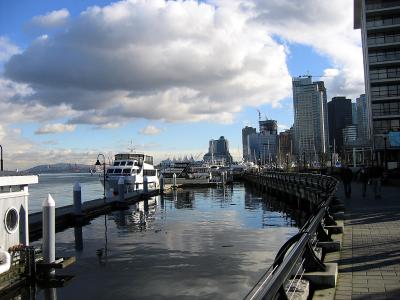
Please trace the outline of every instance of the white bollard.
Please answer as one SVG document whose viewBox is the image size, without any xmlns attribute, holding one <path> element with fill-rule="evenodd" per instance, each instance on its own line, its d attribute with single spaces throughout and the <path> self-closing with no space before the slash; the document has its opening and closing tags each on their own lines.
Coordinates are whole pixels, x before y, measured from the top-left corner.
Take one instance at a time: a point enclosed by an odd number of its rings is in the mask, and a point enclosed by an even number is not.
<svg viewBox="0 0 400 300">
<path fill-rule="evenodd" d="M 43 259 L 44 263 L 50 264 L 55 262 L 55 201 L 49 193 L 48 196 L 43 202 L 42 205 L 42 234 L 43 238 L 42 239 Z M 52 269 L 49 271 L 49 275 L 54 275 L 56 270 Z"/>
<path fill-rule="evenodd" d="M 81 186 L 79 182 L 76 182 L 73 187 L 73 196 L 74 210 L 74 214 L 77 215 L 82 215 L 82 205 L 81 190 Z"/>
<path fill-rule="evenodd" d="M 125 189 L 124 178 L 122 177 L 120 177 L 118 181 L 118 200 L 122 202 L 124 201 L 124 195 Z"/>
<path fill-rule="evenodd" d="M 144 193 L 148 193 L 149 187 L 148 179 L 147 176 L 143 176 L 143 183 L 142 188 Z"/>
<path fill-rule="evenodd" d="M 159 187 L 161 192 L 165 191 L 164 190 L 164 179 L 162 174 L 161 174 L 159 179 L 159 183 L 160 187 Z"/>
<path fill-rule="evenodd" d="M 176 173 L 173 173 L 173 187 L 175 188 L 177 185 Z"/>
</svg>

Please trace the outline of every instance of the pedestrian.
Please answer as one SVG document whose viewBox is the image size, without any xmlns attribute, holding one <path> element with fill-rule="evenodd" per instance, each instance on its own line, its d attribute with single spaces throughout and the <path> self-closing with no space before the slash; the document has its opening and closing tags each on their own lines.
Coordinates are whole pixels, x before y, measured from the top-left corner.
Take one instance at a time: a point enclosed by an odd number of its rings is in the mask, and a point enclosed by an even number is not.
<svg viewBox="0 0 400 300">
<path fill-rule="evenodd" d="M 346 165 L 341 168 L 340 176 L 343 183 L 345 195 L 347 199 L 351 197 L 351 183 L 353 175 L 351 169 L 347 166 L 349 165 Z"/>
<path fill-rule="evenodd" d="M 377 165 L 376 166 L 372 166 L 371 173 L 371 179 L 374 191 L 374 194 L 376 199 L 381 198 L 381 187 L 382 183 L 383 169 L 381 166 Z"/>
<path fill-rule="evenodd" d="M 364 164 L 358 172 L 359 174 L 359 178 L 362 184 L 362 197 L 364 197 L 366 196 L 366 192 L 369 179 L 369 171 Z"/>
</svg>

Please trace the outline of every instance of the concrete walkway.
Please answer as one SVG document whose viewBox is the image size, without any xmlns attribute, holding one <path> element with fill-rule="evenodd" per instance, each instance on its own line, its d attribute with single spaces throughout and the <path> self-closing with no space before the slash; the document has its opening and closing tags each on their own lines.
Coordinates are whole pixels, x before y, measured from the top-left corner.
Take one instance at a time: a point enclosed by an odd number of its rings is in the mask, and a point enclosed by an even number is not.
<svg viewBox="0 0 400 300">
<path fill-rule="evenodd" d="M 368 186 L 367 195 L 364 199 L 361 193 L 361 185 L 357 183 L 352 184 L 353 193 L 351 199 L 345 199 L 342 186 L 338 192 L 338 196 L 345 201 L 345 224 L 342 249 L 339 262 L 339 276 L 336 290 L 335 299 L 400 299 L 400 187 L 382 187 L 382 199 L 375 199 L 371 185 Z"/>
</svg>

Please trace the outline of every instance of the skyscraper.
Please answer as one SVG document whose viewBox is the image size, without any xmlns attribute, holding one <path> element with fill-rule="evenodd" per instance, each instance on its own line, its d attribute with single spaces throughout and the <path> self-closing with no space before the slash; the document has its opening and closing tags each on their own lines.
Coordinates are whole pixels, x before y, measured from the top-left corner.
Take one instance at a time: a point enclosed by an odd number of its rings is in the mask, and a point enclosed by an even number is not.
<svg viewBox="0 0 400 300">
<path fill-rule="evenodd" d="M 294 115 L 294 136 L 295 148 L 297 155 L 307 154 L 309 153 L 317 155 L 317 154 L 326 153 L 328 149 L 328 130 L 327 107 L 327 100 L 326 91 L 323 81 L 312 82 L 312 76 L 304 76 L 302 77 L 296 77 L 292 79 Z"/>
<path fill-rule="evenodd" d="M 328 107 L 328 112 L 329 134 L 329 142 L 332 147 L 335 146 L 335 149 L 332 148 L 333 151 L 340 153 L 343 149 L 343 130 L 345 127 L 353 124 L 352 119 L 352 104 L 350 99 L 346 99 L 346 97 L 333 97 L 331 101 L 327 103 Z"/>
<path fill-rule="evenodd" d="M 243 156 L 243 160 L 246 161 L 250 161 L 251 154 L 249 140 L 249 136 L 253 134 L 256 134 L 256 128 L 255 128 L 247 126 L 246 127 L 242 129 L 242 138 Z"/>
<path fill-rule="evenodd" d="M 213 140 L 212 138 L 209 142 L 209 152 L 204 155 L 203 160 L 207 162 L 225 164 L 230 164 L 233 162 L 233 158 L 229 152 L 229 146 L 228 141 L 223 137 L 225 136 L 221 136 L 218 140 Z"/>
<path fill-rule="evenodd" d="M 357 136 L 360 144 L 368 144 L 369 138 L 369 129 L 368 131 L 369 125 L 368 112 L 366 95 L 362 94 L 359 98 L 356 99 L 357 111 Z"/>
<path fill-rule="evenodd" d="M 372 130 L 371 138 L 376 157 L 381 163 L 388 161 L 396 166 L 400 159 L 400 145 L 398 141 L 400 140 L 400 0 L 354 0 L 354 29 L 361 29 L 364 64 L 365 83 L 367 102 L 370 113 L 369 119 Z"/>
</svg>

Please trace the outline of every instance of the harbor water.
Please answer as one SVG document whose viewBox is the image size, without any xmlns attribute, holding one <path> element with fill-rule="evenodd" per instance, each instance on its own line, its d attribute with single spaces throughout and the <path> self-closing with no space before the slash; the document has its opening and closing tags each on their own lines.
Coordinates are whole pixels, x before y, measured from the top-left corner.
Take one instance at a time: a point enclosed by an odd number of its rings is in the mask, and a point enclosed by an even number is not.
<svg viewBox="0 0 400 300">
<path fill-rule="evenodd" d="M 271 264 L 278 250 L 286 240 L 298 232 L 298 223 L 291 214 L 273 206 L 270 202 L 242 183 L 237 183 L 229 187 L 186 189 L 173 192 L 130 206 L 128 210 L 116 211 L 92 220 L 90 224 L 80 228 L 71 228 L 57 234 L 57 256 L 76 256 L 76 264 L 57 273 L 74 275 L 73 279 L 64 287 L 56 289 L 57 299 L 233 299 L 242 299 Z M 45 299 L 46 292 L 39 289 L 36 293 L 37 299 Z M 35 241 L 34 245 L 40 245 L 40 241 Z"/>
<path fill-rule="evenodd" d="M 99 174 L 81 173 L 61 173 L 59 174 L 39 174 L 39 184 L 34 184 L 29 186 L 29 209 L 30 213 L 41 211 L 41 206 L 44 199 L 47 199 L 47 195 L 50 193 L 54 199 L 57 207 L 73 204 L 73 186 L 76 182 L 80 182 L 82 189 L 82 201 L 84 202 L 103 197 L 103 185 L 100 183 Z"/>
</svg>

